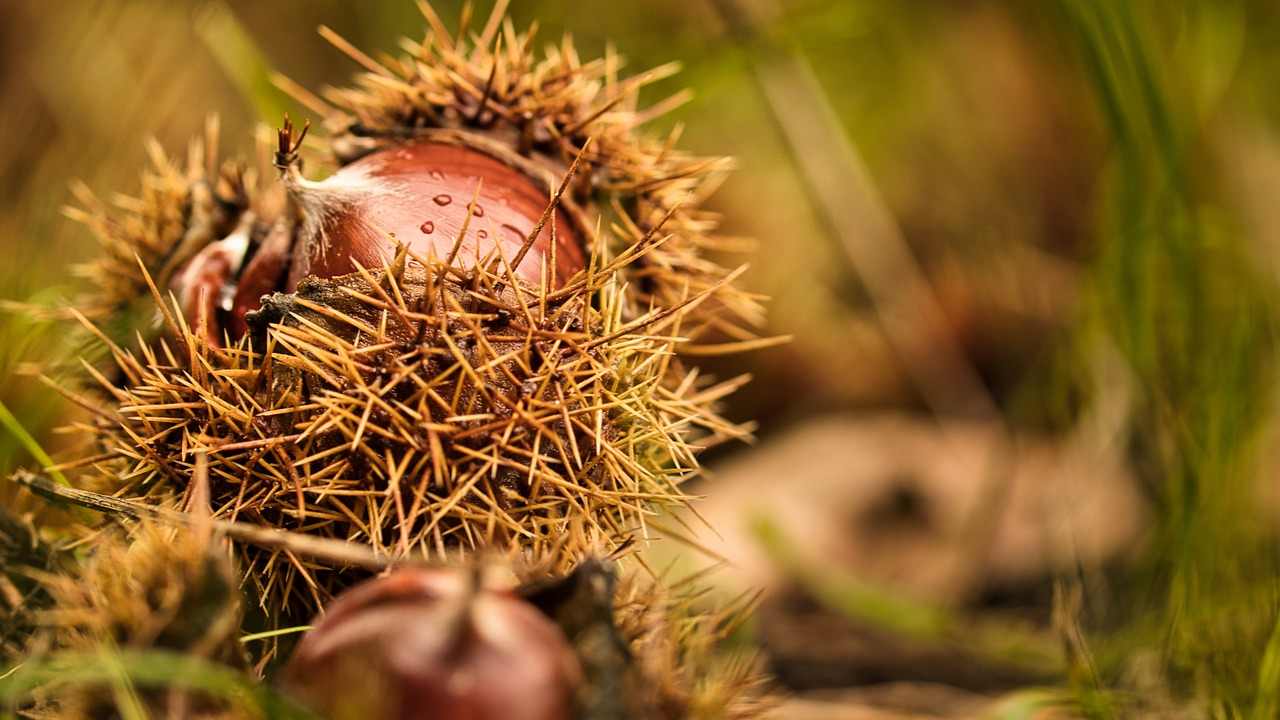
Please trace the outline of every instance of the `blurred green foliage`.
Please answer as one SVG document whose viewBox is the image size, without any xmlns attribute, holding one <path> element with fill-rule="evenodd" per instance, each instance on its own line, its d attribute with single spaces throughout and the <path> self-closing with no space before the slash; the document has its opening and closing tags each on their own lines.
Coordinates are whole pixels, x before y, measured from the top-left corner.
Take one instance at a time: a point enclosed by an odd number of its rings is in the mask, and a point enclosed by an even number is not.
<svg viewBox="0 0 1280 720">
<path fill-rule="evenodd" d="M 150 690 L 158 689 L 190 691 L 195 697 L 208 697 L 235 709 L 238 717 L 262 718 L 266 720 L 314 720 L 314 714 L 268 686 L 250 681 L 246 676 L 223 665 L 194 656 L 158 650 L 145 651 L 105 649 L 95 653 L 62 653 L 44 657 L 18 667 L 0 678 L 0 708 L 19 707 L 36 692 L 59 686 L 91 688 L 102 694 L 110 693 L 123 720 L 144 720 L 149 716 L 137 697 L 137 689 Z"/>
<path fill-rule="evenodd" d="M 1148 642 L 1160 643 L 1176 684 L 1201 691 L 1216 716 L 1273 716 L 1276 688 L 1263 663 L 1279 606 L 1280 561 L 1267 520 L 1256 512 L 1257 449 L 1261 429 L 1272 409 L 1275 327 L 1274 279 L 1258 271 L 1241 228 L 1196 170 L 1208 139 L 1204 117 L 1215 111 L 1238 59 L 1244 9 L 1240 3 L 1144 5 L 1085 1 L 1063 3 L 1067 24 L 1078 36 L 1081 57 L 1114 140 L 1102 187 L 1101 249 L 1093 272 L 1098 291 L 1093 316 L 1126 357 L 1136 390 L 1133 433 L 1137 457 L 1158 509 L 1144 599 L 1157 613 Z M 1158 19 L 1169 12 L 1186 16 L 1187 23 L 1164 28 Z"/>
</svg>

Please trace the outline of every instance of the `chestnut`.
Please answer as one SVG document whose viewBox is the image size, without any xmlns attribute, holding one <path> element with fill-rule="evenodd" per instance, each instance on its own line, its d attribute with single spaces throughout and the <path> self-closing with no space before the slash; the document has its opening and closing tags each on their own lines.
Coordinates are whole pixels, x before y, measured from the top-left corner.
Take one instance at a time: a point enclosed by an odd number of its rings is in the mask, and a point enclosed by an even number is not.
<svg viewBox="0 0 1280 720">
<path fill-rule="evenodd" d="M 301 212 L 302 247 L 290 269 L 287 290 L 292 291 L 304 276 L 334 277 L 356 272 L 356 263 L 371 269 L 393 260 L 399 242 L 421 257 L 453 258 L 461 269 L 496 250 L 513 263 L 552 199 L 521 171 L 476 149 L 434 142 L 416 142 L 378 151 L 348 165 L 321 182 L 308 182 L 286 169 L 286 180 Z M 560 285 L 585 265 L 584 253 L 572 225 L 562 208 L 556 209 L 556 285 Z M 518 278 L 534 286 L 542 285 L 542 260 L 549 261 L 552 225 L 547 222 L 514 272 Z"/>
<path fill-rule="evenodd" d="M 205 329 L 205 339 L 219 346 L 225 331 L 233 341 L 246 334 L 246 314 L 258 309 L 261 298 L 276 291 L 293 292 L 306 277 L 333 278 L 355 273 L 360 268 L 376 269 L 393 260 L 401 244 L 419 258 L 449 259 L 461 271 L 500 253 L 519 280 L 532 286 L 556 290 L 586 265 L 586 253 L 575 224 L 562 206 L 547 214 L 552 197 L 523 170 L 479 149 L 440 142 L 410 142 L 369 153 L 320 181 L 305 180 L 292 156 L 292 126 L 287 123 L 282 133 L 282 171 L 290 203 L 289 212 L 268 228 L 260 228 L 263 239 L 250 247 L 251 212 L 232 235 L 203 247 L 175 274 L 172 284 L 190 326 Z"/>
<path fill-rule="evenodd" d="M 562 631 L 549 617 L 508 589 L 481 580 L 478 573 L 440 569 L 402 569 L 365 582 L 340 595 L 302 640 L 284 670 L 284 689 L 325 716 L 332 719 L 463 720 L 564 720 L 573 717 L 574 696 L 581 679 L 580 665 Z"/>
</svg>

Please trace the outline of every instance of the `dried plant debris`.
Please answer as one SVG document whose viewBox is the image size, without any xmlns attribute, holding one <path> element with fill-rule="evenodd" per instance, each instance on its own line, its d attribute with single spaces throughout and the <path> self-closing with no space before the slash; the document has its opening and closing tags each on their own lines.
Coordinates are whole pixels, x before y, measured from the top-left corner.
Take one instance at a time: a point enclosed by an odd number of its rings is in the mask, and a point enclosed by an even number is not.
<svg viewBox="0 0 1280 720">
<path fill-rule="evenodd" d="M 773 704 L 756 658 L 724 649 L 723 642 L 755 605 L 751 597 L 715 613 L 703 610 L 695 578 L 666 585 L 633 571 L 616 580 L 614 563 L 597 559 L 600 537 L 572 528 L 557 548 L 505 557 L 458 555 L 453 566 L 383 563 L 386 573 L 352 588 L 327 607 L 296 651 L 283 677 L 294 701 L 270 692 L 234 669 L 245 666 L 228 630 L 240 625 L 236 593 L 224 594 L 232 579 L 221 544 L 200 539 L 229 529 L 229 524 L 173 511 L 151 511 L 128 548 L 119 535 L 109 535 L 79 575 L 48 580 L 59 605 L 45 617 L 52 629 L 42 647 L 81 655 L 52 657 L 63 662 L 111 662 L 117 673 L 78 673 L 78 684 L 48 670 L 26 673 L 48 679 L 50 688 L 36 695 L 53 718 L 88 708 L 107 711 L 122 698 L 100 692 L 109 682 L 140 680 L 138 702 L 172 701 L 178 688 L 190 695 L 191 673 L 233 675 L 199 687 L 241 685 L 240 692 L 222 702 L 183 700 L 182 717 L 207 717 L 193 709 L 227 710 L 227 717 L 258 716 L 257 711 L 303 699 L 337 718 L 347 709 L 367 718 L 377 706 L 396 716 L 394 697 L 412 696 L 420 710 L 497 711 L 512 705 L 490 691 L 479 695 L 445 680 L 466 668 L 476 677 L 489 677 L 496 657 L 506 657 L 498 665 L 529 665 L 521 683 L 546 690 L 561 699 L 541 706 L 554 717 L 606 720 L 610 718 L 756 718 Z M 122 518 L 145 506 L 71 490 L 51 494 Z M 354 662 L 356 667 L 384 667 L 378 682 L 344 684 L 330 672 Z M 181 667 L 175 672 L 146 671 L 138 662 L 157 662 L 156 650 L 185 653 L 158 659 Z M 305 559 L 333 555 L 331 546 L 281 545 Z M 564 672 L 538 675 L 552 657 L 567 656 Z M 42 685 L 24 676 L 20 684 L 40 690 Z M 575 566 L 569 573 L 554 570 L 567 560 Z M 109 567 L 127 568 L 119 577 L 106 572 Z M 572 692 L 571 713 L 564 701 L 566 688 Z M 160 530 L 157 520 L 180 529 Z M 263 661 L 276 652 L 267 646 Z"/>
<path fill-rule="evenodd" d="M 96 541 L 92 557 L 86 561 L 77 577 L 59 576 L 50 579 L 53 607 L 44 614 L 45 624 L 54 629 L 58 647 L 88 649 L 105 642 L 122 647 L 154 647 L 182 651 L 234 664 L 240 659 L 237 638 L 241 614 L 235 574 L 226 549 L 197 530 L 140 523 L 126 533 L 107 532 Z"/>
<path fill-rule="evenodd" d="M 36 614 L 50 606 L 52 599 L 42 579 L 61 570 L 67 561 L 65 553 L 51 546 L 41 538 L 33 525 L 24 518 L 14 516 L 0 507 L 0 674 L 16 663 L 29 638 L 37 628 Z"/>
<path fill-rule="evenodd" d="M 50 484 L 20 473 L 16 481 L 53 500 L 65 501 L 118 518 L 143 517 L 185 529 L 205 527 L 259 546 L 282 548 L 301 559 L 367 556 L 358 565 L 381 576 L 353 587 L 327 606 L 314 623 L 319 632 L 308 634 L 285 675 L 290 687 L 301 684 L 299 695 L 322 701 L 335 699 L 322 673 L 299 672 L 297 668 L 335 659 L 333 644 L 346 645 L 368 656 L 362 662 L 387 665 L 387 676 L 405 679 L 406 687 L 384 687 L 385 692 L 418 692 L 416 676 L 443 667 L 434 661 L 443 644 L 458 643 L 456 611 L 468 605 L 480 581 L 486 593 L 523 598 L 557 627 L 574 654 L 581 678 L 574 681 L 575 717 L 591 719 L 621 718 L 754 718 L 773 705 L 757 660 L 747 652 L 727 649 L 723 642 L 755 608 L 755 597 L 747 596 L 717 611 L 707 611 L 697 576 L 671 583 L 656 580 L 637 567 L 617 578 L 616 560 L 634 550 L 623 546 L 606 558 L 600 555 L 603 539 L 598 532 L 574 526 L 551 547 L 499 557 L 489 553 L 455 553 L 449 565 L 423 562 L 422 558 L 376 560 L 364 545 L 291 533 L 251 530 L 257 526 L 214 520 Z M 301 626 L 260 634 L 253 643 L 260 670 L 277 652 L 271 641 L 309 628 Z M 397 632 L 406 622 L 402 612 L 422 616 L 423 634 Z M 498 618 L 528 613 L 510 608 L 510 599 L 494 596 Z M 525 661 L 536 663 L 547 643 L 537 642 Z M 427 652 L 420 664 L 401 655 Z M 481 623 L 491 614 L 483 612 L 468 619 Z M 411 605 L 385 613 L 386 605 Z M 488 649 L 470 648 L 486 656 Z"/>
<path fill-rule="evenodd" d="M 96 211 L 83 216 L 102 235 L 108 256 L 94 270 L 105 306 L 146 287 L 168 330 L 131 350 L 111 344 L 117 372 L 92 372 L 109 403 L 80 398 L 96 417 L 83 427 L 98 440 L 80 483 L 172 505 L 184 499 L 197 453 L 208 454 L 214 515 L 368 544 L 388 556 L 486 546 L 546 547 L 575 520 L 605 533 L 615 546 L 645 531 L 649 513 L 684 500 L 679 486 L 696 470 L 699 449 L 750 433 L 716 414 L 717 403 L 746 379 L 714 383 L 678 357 L 691 338 L 755 315 L 756 302 L 731 285 L 736 276 L 703 256 L 715 223 L 696 209 L 724 163 L 689 158 L 635 130 L 658 110 L 637 110 L 636 91 L 669 69 L 619 81 L 617 57 L 582 64 L 567 42 L 535 62 L 531 34 L 516 35 L 498 7 L 471 50 L 434 28 L 410 58 L 363 76 L 357 89 L 334 92 L 324 115 L 340 171 L 322 182 L 307 181 L 298 160 L 305 132 L 285 123 L 272 159 L 284 182 L 259 188 L 263 157 L 252 171 L 228 164 L 215 175 L 216 131 L 194 146 L 186 173 L 160 158 L 140 200 L 125 202 L 123 218 Z M 242 564 L 265 608 L 297 616 L 318 609 L 342 584 L 331 566 L 246 548 Z M 450 184 L 473 189 L 469 204 L 422 190 Z"/>
<path fill-rule="evenodd" d="M 242 615 L 241 598 L 226 547 L 198 529 L 167 527 L 144 521 L 123 530 L 117 528 L 101 531 L 93 543 L 94 551 L 77 572 L 51 576 L 45 579 L 53 602 L 39 615 L 44 631 L 31 648 L 37 663 L 42 652 L 90 654 L 161 650 L 231 668 L 245 668 L 246 661 L 239 639 Z M 57 684 L 35 695 L 49 717 L 68 718 L 113 717 L 121 698 L 120 693 L 96 683 Z M 223 700 L 178 690 L 137 688 L 130 690 L 131 701 L 159 716 L 173 712 L 175 717 L 224 717 L 230 711 Z"/>
</svg>

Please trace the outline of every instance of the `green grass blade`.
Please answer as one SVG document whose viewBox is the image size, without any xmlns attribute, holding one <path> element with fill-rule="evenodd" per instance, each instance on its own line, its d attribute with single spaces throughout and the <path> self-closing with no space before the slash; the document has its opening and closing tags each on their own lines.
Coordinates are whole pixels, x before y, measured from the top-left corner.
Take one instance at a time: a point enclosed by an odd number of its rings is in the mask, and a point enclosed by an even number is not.
<svg viewBox="0 0 1280 720">
<path fill-rule="evenodd" d="M 4 403 L 0 400 L 0 424 L 12 434 L 34 459 L 44 468 L 50 468 L 56 464 L 42 447 Z M 70 484 L 66 477 L 58 470 L 47 470 L 48 474 L 57 482 L 62 485 L 69 486 Z"/>
<path fill-rule="evenodd" d="M 1252 720 L 1269 720 L 1280 716 L 1280 615 L 1277 615 L 1276 622 L 1259 668 L 1258 677 L 1258 688 L 1251 716 Z"/>
<path fill-rule="evenodd" d="M 315 720 L 314 716 L 296 703 L 253 679 L 226 666 L 196 657 L 168 651 L 150 650 L 121 650 L 117 652 L 105 650 L 97 652 L 62 653 L 28 663 L 0 682 L 0 705 L 14 706 L 28 699 L 38 690 L 75 686 L 111 688 L 125 678 L 135 687 L 151 689 L 178 689 L 200 692 L 223 699 L 253 715 L 280 720 Z"/>
<path fill-rule="evenodd" d="M 255 633 L 242 636 L 238 641 L 243 644 L 256 641 L 306 632 L 312 629 L 312 625 L 302 625 L 293 627 L 283 628 Z"/>
</svg>

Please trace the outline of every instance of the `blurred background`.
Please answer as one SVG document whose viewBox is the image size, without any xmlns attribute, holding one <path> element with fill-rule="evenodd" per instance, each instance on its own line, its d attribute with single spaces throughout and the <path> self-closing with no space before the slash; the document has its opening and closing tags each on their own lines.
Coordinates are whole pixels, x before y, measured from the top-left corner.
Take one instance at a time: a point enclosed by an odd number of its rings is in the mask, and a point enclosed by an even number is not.
<svg viewBox="0 0 1280 720">
<path fill-rule="evenodd" d="M 1268 0 L 775 0 L 515 0 L 517 27 L 536 20 L 545 43 L 571 31 L 586 58 L 614 45 L 636 71 L 676 58 L 685 72 L 647 91 L 651 102 L 689 86 L 694 98 L 663 121 L 683 124 L 689 150 L 737 157 L 740 169 L 713 199 L 728 234 L 755 239 L 746 285 L 772 298 L 768 334 L 794 336 L 789 345 L 705 363 L 719 377 L 749 372 L 755 380 L 728 402 L 731 418 L 758 421 L 758 443 L 714 449 L 686 543 L 665 543 L 653 555 L 678 576 L 719 559 L 708 579 L 721 600 L 763 591 L 742 639 L 758 643 L 791 699 L 779 718 L 1069 717 L 1280 717 L 1280 490 L 1273 382 L 1280 224 L 1280 7 Z M 89 233 L 60 215 L 73 178 L 104 195 L 135 192 L 148 136 L 179 155 L 212 111 L 221 115 L 226 150 L 248 154 L 255 125 L 307 114 L 270 84 L 275 71 L 310 87 L 344 83 L 358 68 L 315 34 L 324 23 L 363 49 L 396 53 L 400 35 L 421 36 L 422 18 L 411 0 L 133 0 L 50 2 L 3 0 L 0 16 L 0 300 L 50 305 L 78 291 L 69 267 L 95 252 Z M 53 432 L 70 408 L 30 377 L 28 364 L 67 350 L 61 328 L 10 311 L 0 318 L 0 401 L 54 456 L 72 440 Z M 0 469 L 32 461 L 8 433 L 0 437 Z M 457 18 L 458 2 L 436 1 L 442 17 Z"/>
</svg>

